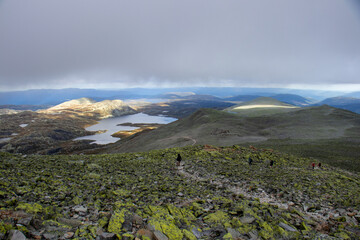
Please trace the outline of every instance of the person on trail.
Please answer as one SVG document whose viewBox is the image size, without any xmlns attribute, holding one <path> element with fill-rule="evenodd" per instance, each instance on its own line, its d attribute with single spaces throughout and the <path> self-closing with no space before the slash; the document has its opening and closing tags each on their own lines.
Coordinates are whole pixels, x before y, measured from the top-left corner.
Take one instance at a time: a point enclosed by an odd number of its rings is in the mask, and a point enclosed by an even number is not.
<svg viewBox="0 0 360 240">
<path fill-rule="evenodd" d="M 313 161 L 312 166 L 312 168 L 315 169 L 315 163 Z"/>
<path fill-rule="evenodd" d="M 321 168 L 321 163 L 319 161 L 318 165 L 318 168 Z"/>
<path fill-rule="evenodd" d="M 272 168 L 274 164 L 274 160 L 271 160 L 270 163 L 270 168 Z"/>
<path fill-rule="evenodd" d="M 251 159 L 253 158 L 249 157 L 248 160 L 249 165 L 252 165 L 253 160 Z"/>
<path fill-rule="evenodd" d="M 177 161 L 176 165 L 179 166 L 180 166 L 182 159 L 181 155 L 179 153 L 176 160 L 177 160 Z"/>
</svg>

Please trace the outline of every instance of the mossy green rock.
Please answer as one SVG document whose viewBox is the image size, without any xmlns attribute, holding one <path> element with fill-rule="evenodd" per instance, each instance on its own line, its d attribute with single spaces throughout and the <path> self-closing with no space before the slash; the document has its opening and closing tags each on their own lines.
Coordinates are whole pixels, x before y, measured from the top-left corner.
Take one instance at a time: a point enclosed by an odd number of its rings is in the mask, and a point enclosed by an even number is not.
<svg viewBox="0 0 360 240">
<path fill-rule="evenodd" d="M 36 203 L 31 204 L 29 203 L 21 203 L 15 208 L 18 210 L 23 210 L 29 213 L 35 214 L 39 213 L 43 211 L 43 207 L 40 204 Z"/>
<path fill-rule="evenodd" d="M 108 231 L 112 233 L 119 234 L 122 232 L 122 226 L 125 220 L 125 218 L 126 214 L 130 214 L 128 210 L 124 208 L 120 210 L 116 210 L 112 215 L 110 219 L 108 227 Z"/>
<path fill-rule="evenodd" d="M 11 224 L 7 224 L 2 222 L 0 222 L 0 233 L 6 234 L 9 230 L 13 229 L 13 228 Z"/>
<path fill-rule="evenodd" d="M 197 217 L 204 213 L 204 210 L 199 203 L 195 202 L 193 202 L 189 208 L 193 213 L 196 217 Z"/>
<path fill-rule="evenodd" d="M 303 222 L 300 224 L 300 228 L 299 226 L 300 230 L 302 230 L 303 232 L 307 232 L 311 230 L 312 229 L 308 226 L 307 226 L 305 222 Z"/>
<path fill-rule="evenodd" d="M 191 225 L 191 221 L 195 221 L 196 219 L 196 217 L 188 210 L 184 208 L 178 208 L 171 204 L 169 204 L 166 206 L 171 216 L 174 217 L 175 221 L 177 225 L 184 225 L 189 226 Z"/>
<path fill-rule="evenodd" d="M 182 231 L 186 240 L 197 240 L 197 239 L 193 233 L 188 230 L 184 229 Z"/>
<path fill-rule="evenodd" d="M 124 233 L 122 236 L 122 238 L 129 239 L 129 240 L 133 240 L 135 237 L 133 234 L 129 233 Z"/>
<path fill-rule="evenodd" d="M 212 213 L 204 217 L 204 221 L 209 224 L 212 225 L 222 225 L 225 227 L 231 227 L 230 223 L 230 219 L 227 213 L 224 212 L 220 210 L 213 213 Z"/>
<path fill-rule="evenodd" d="M 158 206 L 149 206 L 147 209 L 148 214 L 151 216 L 149 222 L 150 225 L 154 226 L 155 230 L 157 230 L 165 234 L 169 239 L 176 240 L 182 240 L 182 239 L 184 235 L 183 232 L 174 224 L 177 222 L 175 217 L 171 215 L 170 216 L 169 208 L 171 209 L 173 213 L 177 215 L 179 210 L 172 206 L 168 206 L 168 208 L 166 208 Z"/>
<path fill-rule="evenodd" d="M 153 218 L 151 219 L 150 219 L 149 223 L 154 226 L 156 230 L 160 231 L 166 235 L 169 239 L 178 240 L 182 240 L 183 236 L 183 234 L 181 230 L 173 223 L 169 222 L 164 219 L 159 219 Z"/>
<path fill-rule="evenodd" d="M 343 232 L 338 232 L 340 233 L 336 233 L 334 234 L 335 236 L 336 237 L 340 239 L 351 239 L 347 233 Z"/>
<path fill-rule="evenodd" d="M 260 222 L 261 231 L 260 229 L 259 236 L 260 236 L 265 239 L 273 239 L 274 237 L 274 231 L 270 225 L 266 222 L 262 222 L 261 224 Z"/>
<path fill-rule="evenodd" d="M 223 240 L 233 240 L 234 239 L 232 235 L 230 234 L 232 233 L 228 233 L 223 236 Z"/>
<path fill-rule="evenodd" d="M 99 227 L 104 228 L 105 228 L 108 223 L 109 223 L 109 219 L 108 218 L 104 216 L 103 218 L 102 216 L 102 218 L 98 220 L 98 223 Z"/>
</svg>

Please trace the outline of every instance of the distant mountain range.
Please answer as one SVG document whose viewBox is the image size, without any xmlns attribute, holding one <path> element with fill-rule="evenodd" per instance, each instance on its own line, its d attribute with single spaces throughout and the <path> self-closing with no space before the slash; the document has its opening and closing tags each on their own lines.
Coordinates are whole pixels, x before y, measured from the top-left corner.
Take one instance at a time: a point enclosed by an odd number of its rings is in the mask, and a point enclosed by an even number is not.
<svg viewBox="0 0 360 240">
<path fill-rule="evenodd" d="M 315 99 L 316 101 L 320 101 L 326 98 L 341 96 L 346 95 L 346 93 L 342 92 L 311 90 L 306 90 L 274 88 L 246 88 L 224 87 L 215 88 L 199 87 L 185 87 L 183 88 L 133 88 L 114 90 L 80 89 L 73 88 L 65 89 L 43 89 L 22 91 L 0 92 L 0 105 L 12 104 L 15 105 L 55 105 L 66 101 L 85 97 L 94 99 L 98 101 L 119 99 L 124 100 L 129 99 L 152 98 L 158 98 L 159 96 L 172 98 L 177 96 L 186 97 L 181 93 L 190 93 L 187 97 L 193 97 L 190 95 L 210 95 L 217 98 L 231 98 L 235 96 L 241 96 L 248 95 L 272 97 L 282 101 L 288 100 L 292 104 L 297 105 L 296 101 L 302 104 L 310 99 Z M 303 96 L 306 100 L 293 96 L 280 96 L 286 94 Z M 352 94 L 347 94 L 347 96 L 355 97 L 359 95 L 359 91 Z"/>
<path fill-rule="evenodd" d="M 360 98 L 360 91 L 356 92 L 349 93 L 344 95 L 344 97 L 359 98 Z"/>
<path fill-rule="evenodd" d="M 0 105 L 0 109 L 4 109 L 21 110 L 28 110 L 35 111 L 41 109 L 45 109 L 51 107 L 51 105 Z"/>
<path fill-rule="evenodd" d="M 360 98 L 344 97 L 334 97 L 332 98 L 328 98 L 318 103 L 314 104 L 315 106 L 324 105 L 324 104 L 338 108 L 344 109 L 358 113 L 360 113 Z"/>
<path fill-rule="evenodd" d="M 223 88 L 165 88 L 153 89 L 139 88 L 115 90 L 77 89 L 46 89 L 10 92 L 0 92 L 0 109 L 27 110 L 35 110 L 45 108 L 59 104 L 70 100 L 82 98 L 90 98 L 96 101 L 110 100 L 114 100 L 118 99 L 127 101 L 129 100 L 155 102 L 161 102 L 177 100 L 190 101 L 204 107 L 213 107 L 210 105 L 226 107 L 232 106 L 228 102 L 235 104 L 238 102 L 245 102 L 253 100 L 260 97 L 270 97 L 289 104 L 301 107 L 308 106 L 319 106 L 324 104 L 360 113 L 360 106 L 359 102 L 360 92 L 347 93 L 339 92 L 331 92 L 311 90 L 282 89 L 278 88 Z M 185 112 L 182 116 L 186 116 Z"/>
<path fill-rule="evenodd" d="M 282 102 L 290 104 L 297 106 L 307 106 L 315 102 L 315 100 L 303 97 L 299 95 L 291 94 L 278 94 L 270 97 L 273 98 Z"/>
</svg>

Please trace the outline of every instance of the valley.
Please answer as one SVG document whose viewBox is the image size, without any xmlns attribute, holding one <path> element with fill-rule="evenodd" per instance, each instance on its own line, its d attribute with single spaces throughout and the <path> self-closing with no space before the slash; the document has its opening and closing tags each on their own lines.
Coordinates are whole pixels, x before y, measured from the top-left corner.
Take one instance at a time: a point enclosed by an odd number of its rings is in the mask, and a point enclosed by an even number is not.
<svg viewBox="0 0 360 240">
<path fill-rule="evenodd" d="M 359 169 L 360 137 L 360 114 L 326 105 L 302 107 L 267 97 L 256 98 L 246 102 L 220 100 L 207 96 L 189 95 L 163 102 L 152 103 L 111 100 L 97 102 L 88 98 L 72 100 L 49 108 L 36 111 L 22 110 L 16 113 L 0 115 L 0 240 L 14 233 L 25 236 L 29 239 L 173 239 L 177 240 L 220 239 L 360 239 L 360 184 Z M 183 157 L 179 167 L 175 163 L 178 153 Z"/>
<path fill-rule="evenodd" d="M 275 99 L 267 97 L 260 97 L 247 102 L 225 102 L 212 97 L 191 95 L 160 103 L 133 102 L 130 106 L 119 100 L 97 102 L 88 98 L 69 101 L 53 107 L 35 112 L 29 111 L 8 115 L 0 115 L 2 121 L 0 135 L 1 140 L 0 145 L 2 151 L 27 154 L 31 153 L 48 154 L 112 153 L 145 151 L 198 144 L 210 144 L 218 146 L 227 146 L 237 144 L 245 146 L 251 145 L 279 149 L 305 157 L 319 157 L 322 161 L 351 170 L 359 171 L 357 162 L 359 137 L 357 133 L 359 128 L 359 118 L 358 114 L 328 106 L 301 107 L 281 102 Z M 164 125 L 160 125 L 168 122 L 147 121 L 144 117 L 137 119 L 139 115 L 155 119 L 167 118 L 172 119 L 179 118 L 178 121 Z M 113 122 L 111 128 L 99 125 L 99 122 Z M 25 127 L 20 127 L 21 124 L 29 124 Z M 152 126 L 148 123 L 158 123 Z M 140 129 L 135 125 L 140 123 Z M 332 153 L 327 152 L 332 148 Z M 291 96 L 292 99 L 300 100 Z M 97 139 L 103 142 L 96 142 Z M 207 109 L 203 107 L 212 107 Z"/>
<path fill-rule="evenodd" d="M 153 130 L 161 125 L 176 120 L 176 118 L 189 115 L 201 107 L 209 107 L 215 104 L 215 108 L 221 109 L 234 104 L 228 103 L 218 103 L 194 100 L 174 101 L 162 103 L 152 103 L 140 101 L 130 101 L 130 106 L 120 100 L 106 100 L 98 102 L 88 98 L 82 98 L 65 102 L 47 109 L 41 109 L 35 112 L 22 110 L 13 114 L 8 114 L 0 115 L 0 149 L 5 152 L 28 154 L 62 154 L 79 153 L 100 148 L 102 144 L 108 144 L 119 140 L 120 136 L 127 137 L 145 131 Z M 133 124 L 159 124 L 151 127 L 144 125 L 140 130 L 133 126 L 116 126 L 130 121 Z M 26 127 L 21 127 L 20 124 L 27 124 Z M 76 139 L 82 141 L 72 141 Z"/>
</svg>

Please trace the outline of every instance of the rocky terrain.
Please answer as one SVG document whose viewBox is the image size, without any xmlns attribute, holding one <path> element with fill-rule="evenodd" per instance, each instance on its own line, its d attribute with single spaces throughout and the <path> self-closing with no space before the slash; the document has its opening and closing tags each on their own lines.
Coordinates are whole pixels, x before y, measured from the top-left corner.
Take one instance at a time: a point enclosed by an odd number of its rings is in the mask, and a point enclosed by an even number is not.
<svg viewBox="0 0 360 240">
<path fill-rule="evenodd" d="M 360 239 L 360 176 L 353 174 L 323 164 L 321 168 L 312 169 L 311 165 L 312 159 L 300 158 L 270 150 L 247 148 L 237 146 L 220 148 L 202 145 L 138 153 L 103 155 L 63 155 L 45 156 L 33 155 L 29 156 L 0 153 L 0 239 L 5 239 L 9 236 L 33 239 L 168 239 L 176 240 L 194 239 Z M 181 154 L 183 160 L 180 166 L 175 166 L 176 154 Z M 269 166 L 269 160 L 275 161 L 274 167 Z M 252 164 L 247 163 L 250 156 L 253 160 Z"/>
<path fill-rule="evenodd" d="M 85 140 L 74 142 L 73 139 L 79 137 L 87 135 L 95 134 L 95 132 L 86 131 L 85 127 L 96 123 L 96 121 L 104 118 L 114 117 L 133 114 L 139 111 L 152 115 L 162 115 L 179 117 L 191 114 L 198 109 L 202 107 L 211 107 L 223 109 L 234 104 L 215 101 L 193 100 L 183 100 L 171 102 L 155 104 L 132 102 L 125 103 L 120 100 L 106 100 L 98 102 L 89 98 L 82 98 L 65 102 L 47 109 L 42 109 L 35 112 L 31 111 L 24 111 L 20 113 L 18 110 L 5 110 L 1 109 L 5 114 L 0 116 L 0 149 L 7 152 L 18 153 L 31 154 L 35 153 L 39 154 L 80 153 L 86 150 L 102 147 Z M 134 131 L 120 132 L 114 134 L 115 137 L 127 137 L 139 132 L 147 132 L 159 127 L 159 125 L 153 126 L 143 126 L 139 129 Z M 131 104 L 131 108 L 128 104 Z"/>
<path fill-rule="evenodd" d="M 22 111 L 20 110 L 9 109 L 3 108 L 5 109 L 0 109 L 0 115 L 12 114 L 16 114 Z"/>
<path fill-rule="evenodd" d="M 22 111 L 14 110 L 13 114 L 8 113 L 0 116 L 0 139 L 4 139 L 0 143 L 0 150 L 14 153 L 35 154 L 33 153 L 42 154 L 69 153 L 91 148 L 96 148 L 96 145 L 89 146 L 90 141 L 83 141 L 73 142 L 72 139 L 87 135 L 95 134 L 95 132 L 86 131 L 85 128 L 96 123 L 96 121 L 105 118 L 126 115 L 137 112 L 119 100 L 96 102 L 87 98 L 82 99 L 72 100 L 53 107 L 35 112 L 31 111 Z"/>
<path fill-rule="evenodd" d="M 73 149 L 88 147 L 82 143 L 68 144 L 73 138 L 96 133 L 89 132 L 85 130 L 85 127 L 95 124 L 96 120 L 69 114 L 59 114 L 55 115 L 51 114 L 38 113 L 29 111 L 25 111 L 17 114 L 0 116 L 0 138 L 9 140 L 0 143 L 0 147 L 2 151 L 17 153 L 32 154 L 34 153 L 49 154 L 55 153 L 61 151 L 67 151 Z"/>
</svg>

